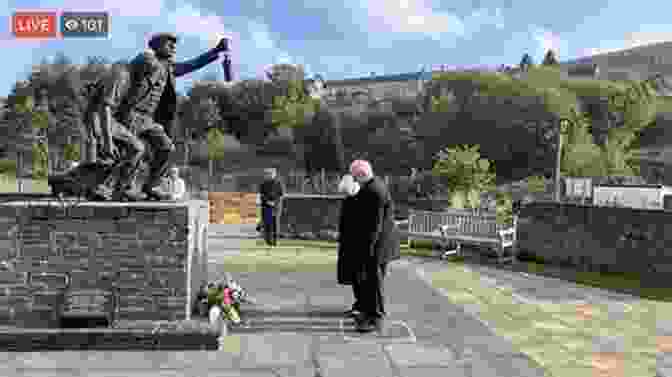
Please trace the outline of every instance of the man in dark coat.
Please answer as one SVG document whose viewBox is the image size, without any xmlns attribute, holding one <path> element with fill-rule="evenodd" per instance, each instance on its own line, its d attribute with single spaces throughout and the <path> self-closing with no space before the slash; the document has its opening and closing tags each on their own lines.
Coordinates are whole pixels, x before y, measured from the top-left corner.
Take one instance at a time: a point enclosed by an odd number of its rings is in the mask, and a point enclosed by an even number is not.
<svg viewBox="0 0 672 377">
<path fill-rule="evenodd" d="M 357 330 L 362 332 L 381 331 L 383 318 L 386 313 L 384 307 L 384 280 L 389 262 L 400 259 L 399 236 L 393 217 L 394 209 L 390 193 L 385 183 L 379 178 L 374 176 L 370 163 L 362 160 L 355 160 L 349 170 L 361 186 L 358 196 L 358 222 L 359 232 L 357 241 L 360 246 L 360 255 L 361 261 L 355 278 L 360 290 L 361 300 L 361 314 L 357 319 Z"/>
<path fill-rule="evenodd" d="M 278 216 L 281 210 L 281 199 L 284 194 L 284 188 L 282 184 L 277 178 L 277 173 L 276 169 L 265 169 L 265 180 L 261 185 L 259 190 L 261 202 L 262 216 L 264 236 L 266 242 L 268 246 L 277 246 L 277 228 Z"/>
<path fill-rule="evenodd" d="M 344 176 L 339 184 L 339 191 L 347 195 L 342 202 L 339 221 L 339 239 L 337 265 L 337 280 L 340 285 L 351 285 L 353 290 L 354 302 L 351 309 L 344 314 L 349 317 L 355 317 L 361 314 L 361 305 L 359 284 L 355 281 L 356 264 L 359 262 L 357 253 L 361 248 L 356 241 L 357 234 L 359 230 L 358 221 L 358 193 L 361 188 L 351 175 L 348 174 Z"/>
</svg>

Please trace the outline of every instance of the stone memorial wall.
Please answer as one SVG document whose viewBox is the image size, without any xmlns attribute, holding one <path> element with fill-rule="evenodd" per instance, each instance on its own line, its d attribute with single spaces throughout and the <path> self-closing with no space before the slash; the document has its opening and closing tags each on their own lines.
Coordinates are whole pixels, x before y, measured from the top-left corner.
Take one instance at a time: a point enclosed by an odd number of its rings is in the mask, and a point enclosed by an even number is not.
<svg viewBox="0 0 672 377">
<path fill-rule="evenodd" d="M 541 259 L 545 262 L 604 272 L 633 273 L 662 282 L 669 281 L 669 275 L 672 271 L 672 211 L 590 206 L 576 204 L 540 203 L 530 203 L 522 208 L 518 221 L 518 252 Z"/>
<path fill-rule="evenodd" d="M 192 306 L 199 286 L 207 280 L 207 242 L 208 202 L 203 200 L 183 202 L 111 203 L 40 201 L 15 201 L 0 203 L 0 261 L 5 262 L 4 271 L 0 272 L 0 324 L 27 327 L 59 327 L 61 314 L 72 315 L 101 312 L 113 320 L 178 320 L 190 318 Z"/>
<path fill-rule="evenodd" d="M 341 206 L 344 196 L 340 195 L 313 195 L 291 194 L 283 197 L 281 208 L 281 214 L 279 218 L 279 233 L 281 237 L 286 238 L 316 240 L 325 240 L 336 241 L 338 234 L 338 230 L 340 211 Z"/>
</svg>

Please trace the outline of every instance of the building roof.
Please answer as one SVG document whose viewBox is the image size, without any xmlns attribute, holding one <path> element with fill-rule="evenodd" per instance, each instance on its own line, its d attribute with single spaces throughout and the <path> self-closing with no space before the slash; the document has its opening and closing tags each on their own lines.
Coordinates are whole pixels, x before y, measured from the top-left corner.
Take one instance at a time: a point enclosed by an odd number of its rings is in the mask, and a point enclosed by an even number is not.
<svg viewBox="0 0 672 377">
<path fill-rule="evenodd" d="M 431 80 L 432 76 L 432 72 L 415 72 L 413 73 L 408 73 L 389 75 L 372 76 L 339 80 L 330 80 L 326 81 L 327 86 L 342 86 L 359 85 L 371 83 L 392 82 L 403 82 L 417 80 Z"/>
</svg>

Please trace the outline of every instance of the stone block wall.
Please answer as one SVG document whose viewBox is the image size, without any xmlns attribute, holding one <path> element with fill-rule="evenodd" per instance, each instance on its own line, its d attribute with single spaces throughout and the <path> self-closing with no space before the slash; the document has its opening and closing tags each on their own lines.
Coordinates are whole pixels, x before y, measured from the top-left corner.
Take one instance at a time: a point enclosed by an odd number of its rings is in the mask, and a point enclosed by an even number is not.
<svg viewBox="0 0 672 377">
<path fill-rule="evenodd" d="M 545 261 L 598 271 L 635 273 L 650 277 L 658 276 L 666 277 L 665 281 L 670 281 L 669 277 L 672 272 L 672 211 L 587 206 L 578 204 L 532 203 L 522 208 L 518 223 L 518 252 L 541 258 Z"/>
<path fill-rule="evenodd" d="M 279 233 L 281 237 L 290 238 L 331 240 L 335 240 L 337 237 L 341 204 L 344 197 L 336 195 L 296 195 L 287 195 L 283 198 L 281 213 L 279 220 Z"/>
<path fill-rule="evenodd" d="M 126 320 L 152 319 L 161 320 L 189 319 L 199 285 L 207 279 L 207 235 L 208 213 L 207 201 L 194 201 L 175 203 L 98 203 L 88 202 L 74 203 L 51 201 L 14 201 L 0 204 L 0 260 L 7 262 L 13 270 L 0 273 L 0 322 L 11 325 L 37 327 L 57 327 L 59 314 L 64 310 L 71 312 L 103 311 L 115 319 Z M 98 300 L 91 300 L 93 294 Z"/>
</svg>

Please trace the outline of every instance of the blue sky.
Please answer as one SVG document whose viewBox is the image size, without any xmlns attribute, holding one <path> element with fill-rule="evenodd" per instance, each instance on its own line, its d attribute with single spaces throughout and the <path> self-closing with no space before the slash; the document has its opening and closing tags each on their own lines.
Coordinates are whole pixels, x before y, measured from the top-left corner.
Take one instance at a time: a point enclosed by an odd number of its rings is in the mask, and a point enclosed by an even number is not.
<svg viewBox="0 0 672 377">
<path fill-rule="evenodd" d="M 309 74 L 321 74 L 327 79 L 340 79 L 371 74 L 389 74 L 416 71 L 422 66 L 464 66 L 516 64 L 524 52 L 529 52 L 538 62 L 547 48 L 555 48 L 562 60 L 594 53 L 672 39 L 672 27 L 669 23 L 672 3 L 664 0 L 615 1 L 603 0 L 580 1 L 476 0 L 368 0 L 321 1 L 317 0 L 247 0 L 243 1 L 195 0 L 0 0 L 2 68 L 0 72 L 0 96 L 6 95 L 16 80 L 25 78 L 32 64 L 61 52 L 81 63 L 87 55 L 102 55 L 113 60 L 132 57 L 144 48 L 148 35 L 160 31 L 176 31 L 182 38 L 178 50 L 178 59 L 193 57 L 212 45 L 217 34 L 225 33 L 233 38 L 234 49 L 232 58 L 237 78 L 251 78 L 259 76 L 267 65 L 280 62 L 303 64 Z M 9 17 L 17 9 L 55 9 L 77 11 L 109 10 L 112 18 L 112 37 L 108 40 L 72 40 L 36 41 L 14 40 L 10 34 Z M 180 89 L 184 90 L 206 73 L 223 76 L 220 64 L 213 65 L 180 81 Z"/>
</svg>

